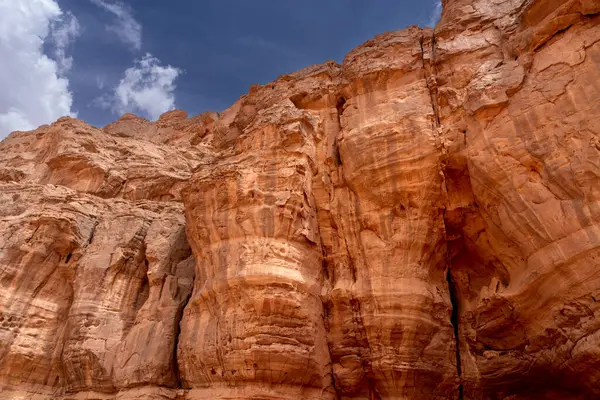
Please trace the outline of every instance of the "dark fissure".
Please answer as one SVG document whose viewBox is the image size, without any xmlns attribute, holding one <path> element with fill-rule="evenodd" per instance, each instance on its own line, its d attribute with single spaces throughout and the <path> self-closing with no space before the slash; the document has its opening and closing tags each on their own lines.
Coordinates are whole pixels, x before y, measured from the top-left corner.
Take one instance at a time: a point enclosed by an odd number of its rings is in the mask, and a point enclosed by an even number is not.
<svg viewBox="0 0 600 400">
<path fill-rule="evenodd" d="M 448 269 L 446 277 L 448 284 L 450 300 L 452 305 L 451 321 L 454 331 L 455 342 L 456 362 L 457 371 L 460 382 L 459 387 L 458 400 L 463 400 L 464 396 L 463 392 L 462 377 L 462 371 L 460 350 L 459 327 L 459 306 L 454 279 L 450 267 Z"/>
<path fill-rule="evenodd" d="M 172 368 L 174 372 L 174 376 L 176 381 L 175 384 L 177 388 L 190 389 L 183 386 L 181 378 L 181 372 L 179 368 L 178 357 L 177 353 L 178 351 L 179 341 L 181 333 L 181 323 L 185 309 L 190 300 L 192 296 L 192 290 L 186 298 L 183 303 L 181 309 L 177 313 L 175 317 L 176 324 L 175 325 L 174 343 L 172 355 Z"/>
<path fill-rule="evenodd" d="M 336 103 L 336 107 L 338 115 L 338 120 L 340 123 L 341 126 L 341 118 L 344 111 L 344 107 L 346 102 L 346 100 L 344 97 L 340 97 L 337 101 Z"/>
<path fill-rule="evenodd" d="M 342 117 L 344 109 L 346 103 L 346 99 L 344 97 L 340 97 L 336 102 L 337 116 L 338 125 L 340 130 L 342 125 Z M 333 156 L 335 164 L 338 167 L 342 165 L 341 155 L 339 151 L 338 141 L 336 137 L 333 145 Z"/>
</svg>

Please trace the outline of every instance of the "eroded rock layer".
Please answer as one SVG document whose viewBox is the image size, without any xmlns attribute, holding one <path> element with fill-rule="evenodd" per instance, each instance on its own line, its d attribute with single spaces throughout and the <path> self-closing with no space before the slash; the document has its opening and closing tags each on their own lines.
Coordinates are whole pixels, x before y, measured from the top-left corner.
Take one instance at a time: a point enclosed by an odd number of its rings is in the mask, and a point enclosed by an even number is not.
<svg viewBox="0 0 600 400">
<path fill-rule="evenodd" d="M 2 399 L 311 399 L 594 399 L 600 397 L 600 156 L 600 3 L 595 0 L 445 0 L 442 18 L 435 30 L 415 28 L 381 35 L 350 52 L 341 65 L 329 62 L 286 75 L 264 86 L 255 86 L 226 111 L 188 118 L 184 111 L 169 112 L 153 123 L 129 114 L 101 130 L 67 117 L 31 132 L 15 132 L 0 144 L 0 393 Z"/>
</svg>

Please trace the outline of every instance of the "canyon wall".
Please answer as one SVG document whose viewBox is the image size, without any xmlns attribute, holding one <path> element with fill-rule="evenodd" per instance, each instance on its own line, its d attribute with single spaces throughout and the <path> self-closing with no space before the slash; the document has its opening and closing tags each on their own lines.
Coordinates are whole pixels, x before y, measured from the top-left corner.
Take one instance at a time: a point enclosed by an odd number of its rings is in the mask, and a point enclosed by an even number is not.
<svg viewBox="0 0 600 400">
<path fill-rule="evenodd" d="M 433 30 L 414 27 L 377 36 L 349 53 L 341 65 L 331 61 L 280 77 L 272 83 L 254 87 L 226 111 L 191 117 L 174 110 L 153 123 L 129 114 L 101 130 L 69 117 L 30 132 L 14 132 L 0 146 L 0 399 L 198 400 L 203 399 L 365 399 L 595 399 L 600 397 L 600 54 L 600 4 L 599 0 L 446 0 L 440 23 Z"/>
</svg>

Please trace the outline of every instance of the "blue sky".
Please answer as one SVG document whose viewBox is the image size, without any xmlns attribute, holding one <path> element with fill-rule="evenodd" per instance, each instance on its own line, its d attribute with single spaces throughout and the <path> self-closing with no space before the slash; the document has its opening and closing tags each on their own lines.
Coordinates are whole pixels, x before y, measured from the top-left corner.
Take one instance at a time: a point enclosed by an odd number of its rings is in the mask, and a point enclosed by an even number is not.
<svg viewBox="0 0 600 400">
<path fill-rule="evenodd" d="M 417 24 L 423 26 L 430 25 L 440 11 L 437 0 L 319 0 L 306 0 L 298 2 L 269 0 L 244 1 L 240 0 L 0 0 L 0 27 L 4 22 L 28 29 L 18 40 L 30 33 L 30 38 L 20 48 L 40 46 L 38 58 L 48 61 L 47 69 L 25 74 L 26 65 L 40 60 L 9 54 L 19 48 L 15 38 L 0 28 L 0 57 L 21 60 L 13 69 L 23 71 L 23 81 L 5 82 L 14 95 L 0 100 L 0 137 L 4 136 L 2 123 L 4 114 L 4 129 L 18 127 L 26 121 L 35 125 L 65 113 L 75 115 L 96 126 L 102 126 L 116 119 L 122 112 L 131 111 L 152 119 L 160 113 L 174 107 L 196 114 L 208 110 L 222 110 L 230 105 L 254 83 L 266 83 L 285 73 L 332 59 L 340 62 L 348 51 L 379 33 Z M 32 96 L 36 95 L 32 80 L 45 78 L 45 91 L 38 96 L 60 105 L 55 111 L 51 105 L 41 104 L 36 109 L 47 109 L 44 115 L 31 115 L 36 107 L 26 104 L 24 86 L 31 86 Z M 41 26 L 45 20 L 48 26 L 45 31 Z"/>
</svg>

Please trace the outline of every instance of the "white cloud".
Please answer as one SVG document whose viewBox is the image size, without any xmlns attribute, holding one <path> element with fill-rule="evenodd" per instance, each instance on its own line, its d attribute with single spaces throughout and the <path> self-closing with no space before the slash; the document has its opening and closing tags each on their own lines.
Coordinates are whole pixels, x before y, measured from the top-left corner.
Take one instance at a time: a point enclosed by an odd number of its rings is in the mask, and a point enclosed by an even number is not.
<svg viewBox="0 0 600 400">
<path fill-rule="evenodd" d="M 59 75 L 59 67 L 56 61 L 49 58 L 43 52 L 44 41 L 51 40 L 51 25 L 60 21 L 65 15 L 55 0 L 0 0 L 0 139 L 15 130 L 24 130 L 33 129 L 42 124 L 49 123 L 64 115 L 71 115 L 72 97 L 68 87 L 69 83 L 67 79 Z M 69 33 L 67 43 L 73 38 Z M 67 58 L 64 52 L 62 57 Z"/>
<path fill-rule="evenodd" d="M 437 23 L 441 17 L 442 9 L 442 4 L 440 0 L 436 0 L 435 3 L 434 8 L 431 14 L 429 22 L 427 26 L 433 28 L 434 28 Z"/>
<path fill-rule="evenodd" d="M 106 84 L 106 79 L 103 75 L 99 75 L 95 78 L 96 81 L 96 85 L 100 90 L 104 89 L 104 88 Z"/>
<path fill-rule="evenodd" d="M 140 50 L 142 43 L 142 26 L 133 16 L 131 8 L 125 4 L 118 1 L 94 0 L 91 0 L 92 3 L 112 14 L 116 20 L 115 22 L 106 26 L 106 29 L 110 32 L 116 34 L 121 41 L 130 46 L 135 50 Z"/>
<path fill-rule="evenodd" d="M 101 105 L 121 114 L 129 112 L 134 113 L 139 113 L 146 117 L 155 120 L 163 113 L 175 109 L 175 81 L 182 72 L 180 69 L 168 65 L 163 67 L 158 59 L 148 53 L 143 57 L 135 62 L 134 66 L 126 70 L 123 78 L 115 89 L 111 96 L 105 96 L 99 100 Z"/>
<path fill-rule="evenodd" d="M 52 43 L 54 48 L 53 53 L 55 61 L 58 62 L 59 72 L 63 73 L 68 71 L 72 68 L 73 58 L 67 55 L 67 51 L 69 47 L 81 33 L 81 27 L 76 17 L 71 12 L 67 12 L 58 19 L 51 22 L 51 35 Z"/>
</svg>

